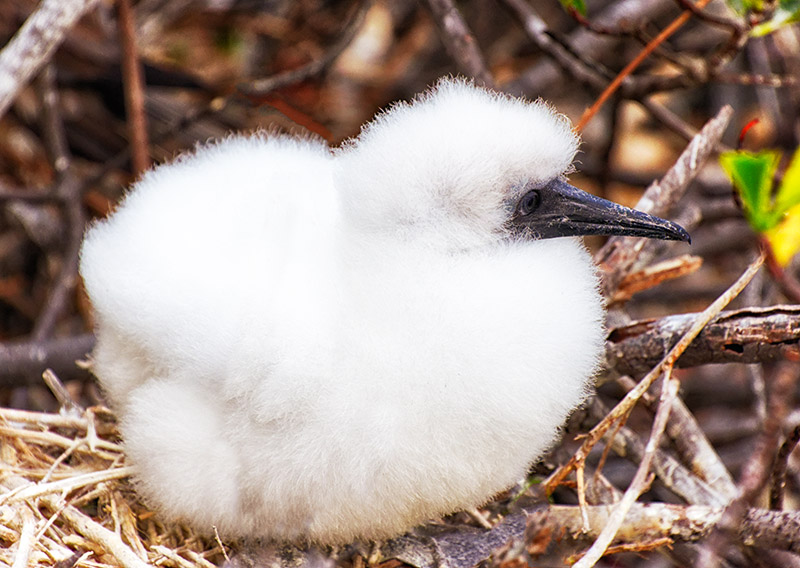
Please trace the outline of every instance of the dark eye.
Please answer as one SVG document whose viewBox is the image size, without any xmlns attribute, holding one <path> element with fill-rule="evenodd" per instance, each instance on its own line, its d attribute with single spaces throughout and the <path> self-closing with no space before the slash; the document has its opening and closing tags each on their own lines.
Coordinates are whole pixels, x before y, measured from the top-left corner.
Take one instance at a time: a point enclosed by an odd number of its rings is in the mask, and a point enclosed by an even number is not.
<svg viewBox="0 0 800 568">
<path fill-rule="evenodd" d="M 541 200 L 539 189 L 530 191 L 522 197 L 519 203 L 518 210 L 520 215 L 526 216 L 534 212 L 539 207 Z"/>
</svg>

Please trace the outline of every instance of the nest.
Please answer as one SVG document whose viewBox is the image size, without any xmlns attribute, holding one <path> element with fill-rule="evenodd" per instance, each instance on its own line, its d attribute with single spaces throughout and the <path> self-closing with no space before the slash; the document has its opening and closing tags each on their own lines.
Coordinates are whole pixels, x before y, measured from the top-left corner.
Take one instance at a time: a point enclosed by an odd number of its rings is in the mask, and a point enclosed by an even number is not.
<svg viewBox="0 0 800 568">
<path fill-rule="evenodd" d="M 69 401 L 62 400 L 62 412 L 46 413 L 0 408 L 0 567 L 50 566 L 57 567 L 144 567 L 149 565 L 180 567 L 212 567 L 224 561 L 226 553 L 221 541 L 203 537 L 186 527 L 175 523 L 163 524 L 137 498 L 130 483 L 131 467 L 126 464 L 114 415 L 105 407 L 81 408 Z M 50 386 L 58 385 L 56 378 L 51 376 Z"/>
</svg>

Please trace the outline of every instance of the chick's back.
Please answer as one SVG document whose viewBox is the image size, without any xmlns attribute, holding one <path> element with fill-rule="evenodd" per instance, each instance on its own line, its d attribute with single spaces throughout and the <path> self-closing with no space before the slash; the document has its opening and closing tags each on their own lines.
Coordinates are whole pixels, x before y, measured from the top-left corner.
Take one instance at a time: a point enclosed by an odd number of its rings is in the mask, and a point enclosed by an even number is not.
<svg viewBox="0 0 800 568">
<path fill-rule="evenodd" d="M 206 377 L 219 377 L 246 330 L 243 325 L 258 307 L 269 310 L 287 273 L 273 268 L 306 259 L 311 263 L 296 270 L 313 270 L 313 261 L 325 245 L 317 237 L 334 222 L 338 207 L 331 187 L 330 152 L 324 142 L 261 135 L 237 136 L 204 146 L 168 165 L 147 172 L 132 188 L 111 218 L 96 223 L 87 233 L 81 252 L 81 273 L 96 313 L 99 345 L 95 351 L 96 371 L 113 402 L 123 403 L 130 389 L 150 375 L 178 372 Z M 316 252 L 297 251 L 307 247 Z"/>
</svg>

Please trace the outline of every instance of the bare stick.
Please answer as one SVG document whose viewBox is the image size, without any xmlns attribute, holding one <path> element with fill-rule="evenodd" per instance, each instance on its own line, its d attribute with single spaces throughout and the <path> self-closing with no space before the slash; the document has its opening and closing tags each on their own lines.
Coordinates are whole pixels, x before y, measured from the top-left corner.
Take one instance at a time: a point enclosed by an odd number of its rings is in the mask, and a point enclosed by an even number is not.
<svg viewBox="0 0 800 568">
<path fill-rule="evenodd" d="M 549 55 L 574 78 L 595 89 L 600 90 L 605 86 L 605 78 L 594 69 L 584 64 L 577 59 L 547 33 L 547 25 L 535 10 L 533 6 L 525 0 L 503 0 L 510 10 L 514 12 L 522 24 L 528 36 L 538 48 Z"/>
<path fill-rule="evenodd" d="M 131 162 L 134 175 L 138 176 L 150 167 L 148 136 L 147 132 L 142 68 L 139 60 L 135 34 L 135 28 L 133 12 L 129 0 L 117 0 L 118 8 L 118 28 L 120 40 L 122 47 L 122 66 L 124 86 L 125 103 L 131 147 Z"/>
<path fill-rule="evenodd" d="M 776 366 L 771 389 L 769 393 L 766 418 L 754 449 L 743 468 L 738 485 L 739 495 L 725 509 L 714 531 L 705 542 L 698 566 L 702 567 L 718 565 L 717 557 L 722 551 L 727 550 L 730 540 L 734 538 L 748 512 L 747 508 L 749 504 L 755 501 L 768 481 L 770 464 L 774 461 L 772 457 L 779 438 L 781 429 L 789 411 L 788 401 L 796 389 L 799 374 L 796 363 L 787 361 Z"/>
<path fill-rule="evenodd" d="M 65 416 L 58 414 L 23 410 L 0 407 L 0 421 L 15 422 L 21 422 L 27 424 L 32 424 L 38 427 L 53 427 L 76 428 L 83 430 L 88 429 L 89 420 L 85 417 Z"/>
<path fill-rule="evenodd" d="M 58 402 L 62 412 L 71 412 L 81 416 L 85 411 L 78 402 L 75 401 L 67 389 L 58 377 L 52 370 L 48 368 L 43 372 L 42 377 L 44 381 Z"/>
<path fill-rule="evenodd" d="M 695 462 L 690 462 L 691 469 L 684 466 L 668 452 L 657 450 L 652 462 L 652 471 L 669 490 L 689 504 L 716 506 L 725 506 L 730 500 L 729 493 L 719 480 L 710 476 L 704 480 L 705 469 L 697 468 Z M 636 464 L 640 463 L 645 454 L 645 445 L 638 434 L 620 423 L 615 429 L 607 434 L 606 439 L 611 441 L 603 451 L 612 450 L 620 456 Z M 592 397 L 588 403 L 589 417 L 597 425 L 610 411 L 597 397 Z M 669 435 L 669 428 L 680 408 L 680 400 L 677 396 L 673 401 L 670 418 L 666 431 Z M 650 395 L 646 393 L 644 400 L 648 405 L 655 404 Z M 602 467 L 597 464 L 595 476 Z"/>
<path fill-rule="evenodd" d="M 674 400 L 666 431 L 679 455 L 693 475 L 683 478 L 679 476 L 685 468 L 681 465 L 678 469 L 668 462 L 663 466 L 664 474 L 657 472 L 660 478 L 673 478 L 671 483 L 664 482 L 670 489 L 691 504 L 714 505 L 725 505 L 737 496 L 738 492 L 729 472 L 697 422 L 694 416 L 678 395 Z M 637 383 L 629 377 L 621 377 L 618 382 L 627 390 L 634 389 Z M 649 405 L 653 404 L 652 397 L 646 392 L 642 400 Z M 675 490 L 689 484 L 688 491 L 679 492 Z M 653 468 L 659 468 L 658 455 Z M 713 488 L 713 491 L 702 491 L 706 488 Z"/>
<path fill-rule="evenodd" d="M 797 425 L 793 430 L 781 446 L 774 463 L 771 478 L 770 503 L 770 509 L 780 510 L 783 506 L 783 500 L 786 481 L 786 472 L 788 465 L 788 459 L 800 440 L 800 425 Z"/>
<path fill-rule="evenodd" d="M 67 31 L 76 23 L 81 16 L 90 10 L 97 4 L 99 0 L 43 0 L 10 41 L 0 54 L 0 118 L 4 115 L 20 91 L 51 57 L 56 48 L 61 44 Z"/>
<path fill-rule="evenodd" d="M 625 302 L 637 293 L 653 288 L 668 280 L 678 278 L 694 272 L 699 269 L 702 264 L 702 258 L 688 254 L 662 261 L 658 264 L 648 266 L 638 271 L 628 274 L 620 283 L 619 287 L 609 303 Z"/>
<path fill-rule="evenodd" d="M 428 0 L 427 2 L 436 23 L 440 31 L 440 37 L 450 55 L 456 62 L 461 71 L 488 87 L 493 87 L 495 83 L 475 38 L 457 8 L 451 0 Z"/>
<path fill-rule="evenodd" d="M 590 53 L 595 54 L 601 46 L 593 44 L 606 40 L 601 36 L 593 33 L 588 36 L 578 34 L 574 42 L 569 37 L 558 40 L 548 32 L 547 25 L 527 0 L 502 0 L 520 21 L 529 37 L 538 48 L 548 55 L 565 71 L 573 78 L 595 90 L 602 91 L 613 76 L 599 64 L 587 58 L 585 54 Z M 623 81 L 622 97 L 631 97 L 649 111 L 655 118 L 687 140 L 691 140 L 696 133 L 686 122 L 664 106 L 650 99 L 646 98 L 646 94 L 635 94 L 629 84 L 632 78 L 627 76 Z M 597 24 L 602 27 L 617 23 L 621 19 L 634 19 L 642 14 L 648 14 L 648 18 L 655 18 L 655 12 L 661 7 L 639 0 L 634 7 L 632 2 L 618 2 L 611 4 L 606 12 L 597 18 Z M 527 89 L 535 87 L 544 90 L 552 81 L 541 81 L 539 76 L 534 82 L 524 78 L 508 86 L 511 91 L 518 92 L 524 84 Z M 637 16 L 631 15 L 632 10 L 640 12 Z M 536 71 L 532 71 L 533 76 L 540 75 Z"/>
<path fill-rule="evenodd" d="M 121 467 L 97 471 L 74 476 L 60 480 L 44 483 L 35 483 L 21 486 L 0 496 L 0 503 L 7 504 L 35 498 L 54 493 L 69 492 L 84 486 L 97 484 L 102 482 L 130 477 L 135 471 L 132 466 Z"/>
<path fill-rule="evenodd" d="M 43 128 L 51 160 L 58 179 L 54 192 L 61 197 L 66 238 L 66 243 L 59 272 L 49 291 L 44 307 L 38 317 L 31 336 L 35 342 L 40 342 L 51 336 L 59 319 L 67 308 L 78 281 L 78 259 L 85 223 L 85 216 L 79 183 L 71 167 L 71 159 L 58 103 L 58 95 L 55 84 L 55 74 L 52 66 L 48 66 L 43 72 L 38 83 L 43 114 Z"/>
</svg>

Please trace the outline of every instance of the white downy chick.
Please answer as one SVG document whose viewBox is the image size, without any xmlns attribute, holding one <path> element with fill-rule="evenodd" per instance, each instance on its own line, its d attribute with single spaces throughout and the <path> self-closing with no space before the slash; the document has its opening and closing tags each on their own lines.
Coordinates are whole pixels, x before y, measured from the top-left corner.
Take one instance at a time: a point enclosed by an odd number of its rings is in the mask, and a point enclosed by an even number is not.
<svg viewBox="0 0 800 568">
<path fill-rule="evenodd" d="M 592 260 L 577 239 L 552 237 L 586 234 L 629 234 L 688 240 L 679 226 L 588 195 L 562 181 L 579 143 L 566 120 L 547 106 L 492 93 L 461 80 L 446 79 L 411 104 L 398 104 L 364 127 L 359 136 L 335 150 L 318 141 L 279 136 L 233 136 L 148 172 L 131 190 L 118 210 L 87 233 L 80 268 L 97 315 L 96 373 L 118 416 L 140 494 L 163 514 L 224 535 L 331 544 L 393 536 L 433 517 L 481 505 L 525 476 L 527 469 L 554 441 L 565 418 L 586 397 L 603 344 L 603 311 Z"/>
</svg>

